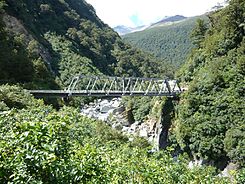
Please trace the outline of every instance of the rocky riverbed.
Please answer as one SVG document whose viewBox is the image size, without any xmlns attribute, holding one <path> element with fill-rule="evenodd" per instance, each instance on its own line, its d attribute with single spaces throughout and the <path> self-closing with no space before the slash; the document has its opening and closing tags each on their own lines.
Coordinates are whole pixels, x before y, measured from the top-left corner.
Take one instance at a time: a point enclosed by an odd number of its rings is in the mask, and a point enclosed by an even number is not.
<svg viewBox="0 0 245 184">
<path fill-rule="evenodd" d="M 121 98 L 114 98 L 110 99 L 98 99 L 81 107 L 81 114 L 88 117 L 103 121 L 111 126 L 116 129 L 121 131 L 125 134 L 130 135 L 135 135 L 146 138 L 149 142 L 153 144 L 153 150 L 155 151 L 166 146 L 166 140 L 167 136 L 166 131 L 169 131 L 163 125 L 161 121 L 162 117 L 159 119 L 155 119 L 152 117 L 147 118 L 147 120 L 143 122 L 132 122 L 132 118 L 128 117 L 130 116 L 127 109 L 124 106 Z M 205 164 L 210 162 L 202 159 L 193 158 L 195 159 L 190 161 L 188 165 L 189 168 L 192 169 L 196 167 L 200 167 Z M 235 164 L 231 163 L 218 175 L 221 177 L 228 177 L 232 179 L 232 177 L 229 173 L 229 171 L 237 167 Z"/>
<path fill-rule="evenodd" d="M 116 129 L 121 131 L 125 134 L 135 135 L 146 138 L 148 141 L 154 144 L 158 144 L 159 140 L 160 130 L 161 127 L 157 119 L 151 118 L 147 118 L 149 119 L 144 122 L 132 121 L 131 115 L 129 114 L 127 109 L 126 108 L 122 103 L 122 99 L 120 98 L 115 98 L 111 99 L 98 99 L 93 102 L 90 103 L 83 106 L 82 106 L 81 110 L 81 114 L 89 117 L 92 118 L 103 121 L 111 126 Z"/>
</svg>

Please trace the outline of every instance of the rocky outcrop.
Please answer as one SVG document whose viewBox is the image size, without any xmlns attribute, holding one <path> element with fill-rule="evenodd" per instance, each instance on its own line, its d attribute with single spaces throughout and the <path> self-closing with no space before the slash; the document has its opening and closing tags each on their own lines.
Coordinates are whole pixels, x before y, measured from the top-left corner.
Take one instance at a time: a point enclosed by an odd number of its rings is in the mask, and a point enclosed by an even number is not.
<svg viewBox="0 0 245 184">
<path fill-rule="evenodd" d="M 149 142 L 153 144 L 155 150 L 162 149 L 166 148 L 167 144 L 168 137 L 168 133 L 171 123 L 171 114 L 173 109 L 173 105 L 171 100 L 166 101 L 164 106 L 164 110 L 161 109 L 162 105 L 158 102 L 156 105 L 160 113 L 160 117 L 153 116 L 149 116 L 144 122 L 135 121 L 131 109 L 128 109 L 121 104 L 121 98 L 115 98 L 111 99 L 99 99 L 87 105 L 84 105 L 81 109 L 81 114 L 82 114 L 91 118 L 94 118 L 105 122 L 114 128 L 119 130 L 123 132 L 124 134 L 135 135 L 146 138 Z"/>
<path fill-rule="evenodd" d="M 174 107 L 173 103 L 171 99 L 167 99 L 163 106 L 162 106 L 160 110 L 159 125 L 159 136 L 158 141 L 159 139 L 158 145 L 159 149 L 165 149 L 167 147 L 168 143 L 168 135 L 171 124 L 171 121 L 174 115 L 173 116 Z"/>
<path fill-rule="evenodd" d="M 3 16 L 3 20 L 6 27 L 8 31 L 9 32 L 13 35 L 15 36 L 19 36 L 22 40 L 22 42 L 26 47 L 30 49 L 43 59 L 47 65 L 49 69 L 53 74 L 55 73 L 52 68 L 51 65 L 50 60 L 51 62 L 51 56 L 49 52 L 38 40 L 34 38 L 32 34 L 30 34 L 26 28 L 24 26 L 22 22 L 15 17 L 7 14 L 8 13 L 4 13 Z"/>
<path fill-rule="evenodd" d="M 235 182 L 234 173 L 239 169 L 239 165 L 231 162 L 232 163 L 229 163 L 221 173 L 219 176 L 224 177 L 228 177 L 230 179 L 231 183 L 234 183 Z"/>
</svg>

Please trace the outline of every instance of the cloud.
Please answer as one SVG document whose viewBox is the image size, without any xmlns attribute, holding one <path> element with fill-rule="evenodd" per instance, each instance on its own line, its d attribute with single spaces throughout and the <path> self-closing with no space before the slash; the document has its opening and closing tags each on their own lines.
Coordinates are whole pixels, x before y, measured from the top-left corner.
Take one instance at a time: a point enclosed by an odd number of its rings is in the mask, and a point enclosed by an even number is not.
<svg viewBox="0 0 245 184">
<path fill-rule="evenodd" d="M 200 15 L 204 13 L 209 9 L 214 6 L 219 2 L 223 2 L 225 0 L 85 0 L 89 3 L 94 6 L 97 14 L 104 22 L 108 24 L 112 27 L 119 25 L 124 25 L 132 27 L 144 24 L 149 24 L 156 21 L 161 19 L 166 16 L 171 16 L 179 14 L 179 15 L 190 16 Z"/>
</svg>

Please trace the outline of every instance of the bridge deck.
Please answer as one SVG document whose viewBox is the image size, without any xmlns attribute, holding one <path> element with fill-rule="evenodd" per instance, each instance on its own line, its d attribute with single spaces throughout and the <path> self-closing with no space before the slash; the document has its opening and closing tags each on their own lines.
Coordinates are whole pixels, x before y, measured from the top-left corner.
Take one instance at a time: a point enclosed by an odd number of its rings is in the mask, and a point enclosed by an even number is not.
<svg viewBox="0 0 245 184">
<path fill-rule="evenodd" d="M 146 93 L 143 91 L 133 91 L 135 92 L 129 91 L 112 91 L 108 92 L 104 91 L 100 91 L 96 90 L 94 91 L 80 90 L 65 91 L 63 90 L 28 90 L 28 92 L 32 94 L 36 97 L 60 97 L 79 96 L 111 96 L 115 97 L 126 96 L 161 96 L 174 97 L 179 93 L 177 92 L 168 93 L 164 92 L 161 93 L 157 92 L 150 92 Z"/>
<path fill-rule="evenodd" d="M 37 97 L 60 97 L 83 96 L 111 96 L 115 97 L 126 96 L 161 96 L 174 97 L 178 94 L 182 92 L 177 80 L 173 80 L 150 78 L 137 78 L 131 77 L 127 78 L 121 77 L 97 76 L 88 76 L 80 75 L 78 76 L 74 76 L 71 81 L 68 87 L 64 90 L 29 90 L 30 93 Z"/>
</svg>

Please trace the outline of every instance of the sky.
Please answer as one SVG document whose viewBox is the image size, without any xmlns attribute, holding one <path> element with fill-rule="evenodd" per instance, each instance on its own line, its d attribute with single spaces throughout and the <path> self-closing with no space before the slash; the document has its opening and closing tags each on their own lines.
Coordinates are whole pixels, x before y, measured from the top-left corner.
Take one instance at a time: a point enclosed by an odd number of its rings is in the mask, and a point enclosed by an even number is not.
<svg viewBox="0 0 245 184">
<path fill-rule="evenodd" d="M 212 7 L 220 3 L 224 2 L 224 0 L 85 0 L 95 8 L 97 14 L 101 20 L 107 24 L 112 27 L 119 25 L 123 25 L 131 27 L 134 27 L 142 25 L 147 25 L 155 22 L 162 19 L 166 16 L 182 15 L 188 17 L 193 16 L 200 15 L 206 12 Z"/>
</svg>

